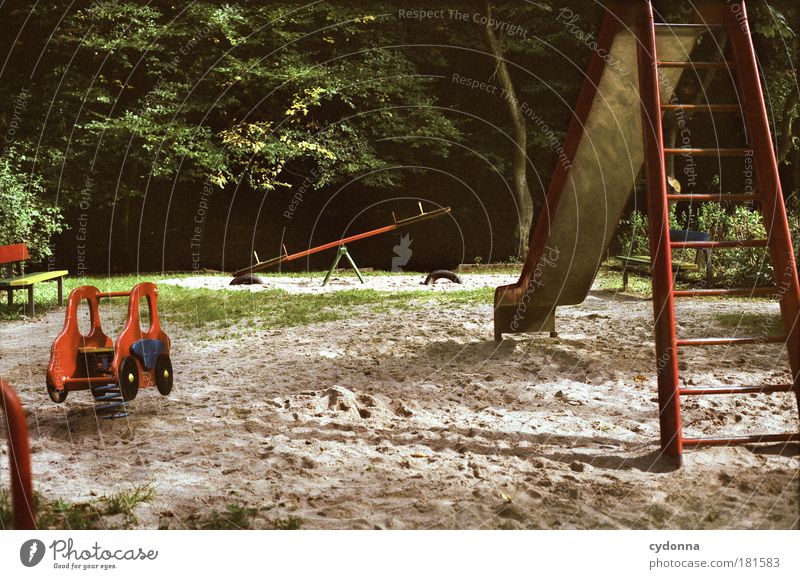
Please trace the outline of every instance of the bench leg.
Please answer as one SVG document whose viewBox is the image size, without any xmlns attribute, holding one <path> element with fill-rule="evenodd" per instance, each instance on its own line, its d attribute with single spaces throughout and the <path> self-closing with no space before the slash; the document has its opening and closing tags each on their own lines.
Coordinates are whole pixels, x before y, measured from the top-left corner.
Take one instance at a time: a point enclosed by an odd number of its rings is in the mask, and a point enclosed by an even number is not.
<svg viewBox="0 0 800 579">
<path fill-rule="evenodd" d="M 57 292 L 58 304 L 59 306 L 63 306 L 63 278 L 58 278 L 57 281 Z"/>
<path fill-rule="evenodd" d="M 9 305 L 13 305 L 13 291 L 12 289 L 8 289 L 7 292 L 8 303 Z"/>
<path fill-rule="evenodd" d="M 622 291 L 626 291 L 628 287 L 628 280 L 629 282 L 628 275 L 628 269 L 626 266 L 623 270 L 623 286 Z"/>
<path fill-rule="evenodd" d="M 26 310 L 29 316 L 33 316 L 35 312 L 34 303 L 34 287 L 32 283 L 27 289 L 28 297 L 28 301 Z"/>
</svg>

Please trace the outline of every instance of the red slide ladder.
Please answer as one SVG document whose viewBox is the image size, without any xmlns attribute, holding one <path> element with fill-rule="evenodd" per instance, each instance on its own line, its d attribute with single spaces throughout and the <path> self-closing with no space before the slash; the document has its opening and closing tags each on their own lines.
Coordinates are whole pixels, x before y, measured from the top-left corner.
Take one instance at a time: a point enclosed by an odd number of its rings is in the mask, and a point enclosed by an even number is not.
<svg viewBox="0 0 800 579">
<path fill-rule="evenodd" d="M 649 237 L 653 274 L 653 289 L 661 442 L 662 450 L 680 464 L 684 447 L 798 441 L 800 434 L 796 432 L 700 438 L 685 438 L 682 433 L 681 396 L 794 392 L 800 401 L 800 287 L 772 138 L 744 1 L 717 3 L 710 12 L 715 18 L 699 24 L 656 24 L 651 2 L 647 0 L 636 30 L 645 153 L 645 167 L 648 195 Z M 788 384 L 748 385 L 721 388 L 683 387 L 679 384 L 678 353 L 684 348 L 714 346 L 744 346 L 753 344 L 783 344 L 787 347 L 792 379 Z M 780 335 L 748 337 L 688 338 L 676 336 L 675 299 L 706 296 L 770 296 L 780 300 L 783 331 Z M 676 290 L 673 285 L 672 249 L 716 248 L 722 250 L 739 247 L 768 247 L 775 277 L 771 286 L 753 288 Z M 669 205 L 671 201 L 743 203 L 754 202 L 760 206 L 768 238 L 761 240 L 670 241 Z M 757 188 L 756 194 L 698 195 L 668 195 L 666 156 L 687 154 L 698 156 L 752 156 Z M 662 125 L 662 113 L 677 106 L 697 112 L 742 114 L 749 145 L 744 148 L 665 148 Z M 662 104 L 659 91 L 659 69 L 676 66 L 728 69 L 735 78 L 741 105 L 718 104 L 688 105 Z M 656 35 L 677 27 L 699 27 L 703 30 L 718 29 L 726 32 L 734 61 L 704 62 L 675 63 L 659 61 L 656 49 Z"/>
</svg>

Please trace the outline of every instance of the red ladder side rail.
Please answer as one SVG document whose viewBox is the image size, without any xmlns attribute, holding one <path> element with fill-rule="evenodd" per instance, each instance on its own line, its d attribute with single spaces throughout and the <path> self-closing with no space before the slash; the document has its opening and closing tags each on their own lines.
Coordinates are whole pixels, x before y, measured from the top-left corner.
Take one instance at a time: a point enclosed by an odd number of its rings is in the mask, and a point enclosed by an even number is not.
<svg viewBox="0 0 800 579">
<path fill-rule="evenodd" d="M 644 161 L 647 184 L 650 252 L 652 264 L 653 305 L 654 309 L 661 447 L 666 454 L 680 464 L 682 452 L 677 350 L 672 273 L 672 260 L 669 233 L 669 213 L 667 199 L 667 181 L 663 145 L 663 134 L 656 48 L 656 32 L 652 6 L 650 2 L 644 2 L 641 16 L 637 25 L 637 53 L 641 103 L 642 127 L 644 142 Z"/>
<path fill-rule="evenodd" d="M 754 156 L 753 160 L 759 192 L 762 198 L 762 210 L 765 227 L 768 233 L 770 253 L 775 277 L 774 283 L 780 290 L 780 302 L 789 359 L 799 407 L 800 405 L 800 325 L 800 287 L 778 169 L 757 62 L 753 45 L 744 1 L 730 3 L 727 30 L 738 74 L 737 80 L 745 114 L 745 124 Z"/>
<path fill-rule="evenodd" d="M 22 406 L 14 390 L 5 382 L 0 379 L 0 406 L 4 411 L 7 428 L 13 508 L 13 527 L 18 530 L 30 530 L 35 529 L 35 522 L 34 499 L 32 488 L 30 455 L 26 419 Z"/>
</svg>

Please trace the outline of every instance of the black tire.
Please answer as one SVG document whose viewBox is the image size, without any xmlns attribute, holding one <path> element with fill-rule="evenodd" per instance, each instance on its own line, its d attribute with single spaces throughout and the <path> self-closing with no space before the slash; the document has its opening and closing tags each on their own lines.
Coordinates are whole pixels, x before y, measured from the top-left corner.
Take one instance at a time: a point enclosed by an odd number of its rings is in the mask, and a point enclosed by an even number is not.
<svg viewBox="0 0 800 579">
<path fill-rule="evenodd" d="M 462 280 L 460 279 L 458 275 L 451 271 L 447 270 L 435 270 L 428 275 L 423 283 L 425 285 L 431 285 L 440 279 L 445 279 L 450 281 L 454 283 L 462 284 Z"/>
<path fill-rule="evenodd" d="M 68 390 L 59 390 L 52 385 L 50 380 L 48 378 L 47 383 L 47 391 L 50 398 L 53 402 L 58 403 L 63 403 L 66 399 L 68 395 Z"/>
<path fill-rule="evenodd" d="M 157 389 L 161 395 L 166 396 L 170 394 L 173 386 L 173 371 L 170 357 L 166 355 L 161 355 L 157 360 L 155 367 L 155 377 Z"/>
<path fill-rule="evenodd" d="M 128 401 L 133 400 L 138 393 L 139 387 L 139 370 L 135 359 L 131 357 L 124 357 L 119 368 L 117 377 L 120 390 L 124 401 Z"/>
<path fill-rule="evenodd" d="M 229 285 L 258 285 L 264 283 L 262 279 L 257 276 L 249 274 L 245 274 L 234 278 Z"/>
</svg>

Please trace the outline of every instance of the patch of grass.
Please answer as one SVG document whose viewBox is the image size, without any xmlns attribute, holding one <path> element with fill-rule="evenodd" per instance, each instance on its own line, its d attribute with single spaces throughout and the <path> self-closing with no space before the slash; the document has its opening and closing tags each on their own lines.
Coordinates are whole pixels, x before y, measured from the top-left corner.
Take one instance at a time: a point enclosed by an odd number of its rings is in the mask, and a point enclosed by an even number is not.
<svg viewBox="0 0 800 579">
<path fill-rule="evenodd" d="M 279 518 L 274 521 L 275 529 L 280 530 L 297 530 L 301 529 L 303 522 L 301 518 L 293 515 L 289 515 L 285 518 Z"/>
<path fill-rule="evenodd" d="M 210 515 L 200 518 L 196 523 L 195 528 L 209 530 L 229 530 L 248 529 L 252 528 L 252 517 L 258 513 L 258 509 L 245 507 L 237 504 L 232 503 L 227 505 L 224 512 L 213 510 Z"/>
<path fill-rule="evenodd" d="M 104 514 L 109 515 L 123 514 L 127 516 L 133 516 L 133 510 L 137 505 L 152 500 L 155 494 L 155 488 L 153 483 L 135 486 L 129 491 L 122 491 L 108 496 L 101 499 L 105 505 Z"/>
<path fill-rule="evenodd" d="M 62 500 L 46 501 L 40 498 L 36 505 L 36 511 L 37 529 L 60 529 L 83 530 L 105 528 L 101 523 L 102 513 L 96 504 L 83 502 L 79 503 L 70 503 Z"/>
<path fill-rule="evenodd" d="M 159 288 L 159 313 L 164 325 L 176 324 L 189 328 L 202 328 L 218 330 L 233 330 L 234 334 L 265 328 L 291 327 L 351 318 L 363 313 L 365 309 L 379 313 L 427 307 L 453 307 L 492 303 L 493 288 L 442 292 L 418 291 L 383 292 L 366 289 L 346 290 L 321 294 L 292 294 L 279 289 L 254 292 L 227 290 L 193 289 L 161 284 Z M 65 294 L 80 285 L 94 285 L 103 291 L 128 291 L 134 284 L 147 280 L 156 282 L 181 276 L 171 275 L 153 275 L 149 276 L 121 276 L 105 278 L 68 278 L 65 282 Z M 36 290 L 36 310 L 41 313 L 56 308 L 56 290 L 54 284 L 40 284 Z M 0 305 L 0 319 L 22 319 L 24 305 Z M 123 316 L 128 302 L 122 298 L 102 307 L 118 308 Z M 392 272 L 375 272 L 374 275 L 387 275 Z M 295 274 L 299 277 L 309 274 Z"/>
<path fill-rule="evenodd" d="M 622 278 L 622 272 L 618 263 L 614 263 L 612 267 L 607 264 L 600 268 L 598 272 L 593 285 L 593 289 L 608 291 L 621 291 L 623 283 Z M 629 274 L 628 287 L 626 292 L 632 294 L 643 297 L 650 297 L 652 289 L 652 281 L 650 277 L 639 272 L 634 269 L 630 269 Z"/>
<path fill-rule="evenodd" d="M 75 530 L 104 529 L 103 517 L 121 514 L 125 515 L 125 527 L 136 521 L 133 512 L 135 506 L 152 499 L 155 493 L 153 484 L 135 486 L 131 491 L 124 491 L 107 496 L 103 496 L 92 502 L 79 502 L 73 503 L 59 499 L 50 500 L 37 493 L 33 496 L 36 513 L 36 524 L 38 529 L 70 529 Z M 0 529 L 10 529 L 13 516 L 10 492 L 4 489 L 0 491 Z"/>
<path fill-rule="evenodd" d="M 64 301 L 74 288 L 84 285 L 94 285 L 104 292 L 117 291 L 128 291 L 139 282 L 149 281 L 156 282 L 177 277 L 174 275 L 148 274 L 139 275 L 126 275 L 106 277 L 64 277 Z M 57 286 L 55 282 L 44 282 L 35 285 L 35 303 L 37 315 L 57 308 Z M 4 299 L 0 307 L 0 320 L 19 320 L 25 317 L 24 310 L 27 299 L 25 292 L 17 291 L 14 297 L 16 303 L 9 306 Z"/>
<path fill-rule="evenodd" d="M 741 334 L 770 336 L 773 335 L 781 335 L 783 331 L 782 317 L 777 313 L 773 314 L 739 313 L 724 313 L 715 315 L 715 319 L 721 324 L 726 327 L 737 329 Z"/>
<path fill-rule="evenodd" d="M 99 514 L 86 503 L 72 504 L 60 500 L 48 501 L 39 494 L 34 493 L 34 506 L 36 513 L 36 522 L 39 529 L 65 528 L 76 529 L 84 529 L 97 528 L 96 524 L 99 519 Z M 1 489 L 0 494 L 0 529 L 12 529 L 13 515 L 11 492 L 7 489 Z"/>
</svg>

